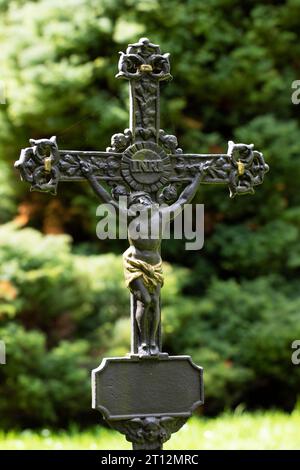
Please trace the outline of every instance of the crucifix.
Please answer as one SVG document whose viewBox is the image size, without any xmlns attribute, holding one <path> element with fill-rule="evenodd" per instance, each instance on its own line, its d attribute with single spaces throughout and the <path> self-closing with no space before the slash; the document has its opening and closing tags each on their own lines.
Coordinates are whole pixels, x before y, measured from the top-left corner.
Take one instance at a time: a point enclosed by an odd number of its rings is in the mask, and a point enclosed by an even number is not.
<svg viewBox="0 0 300 470">
<path fill-rule="evenodd" d="M 15 167 L 19 169 L 22 178 L 31 184 L 31 189 L 56 194 L 58 183 L 62 181 L 72 182 L 87 180 L 100 200 L 124 214 L 131 222 L 128 228 L 129 247 L 123 255 L 125 282 L 130 291 L 132 332 L 131 351 L 126 357 L 104 359 L 98 368 L 92 371 L 92 387 L 93 407 L 101 412 L 111 427 L 124 433 L 135 449 L 161 449 L 164 442 L 184 424 L 195 408 L 203 404 L 203 381 L 202 368 L 194 364 L 189 356 L 171 356 L 162 352 L 160 291 L 163 284 L 162 262 L 160 249 L 165 220 L 175 218 L 194 197 L 200 184 L 220 183 L 228 185 L 231 198 L 236 195 L 254 193 L 254 187 L 262 183 L 268 168 L 261 152 L 254 150 L 254 145 L 229 142 L 227 154 L 195 154 L 185 153 L 179 148 L 176 136 L 167 133 L 160 128 L 160 81 L 171 80 L 169 54 L 162 54 L 159 46 L 152 43 L 146 38 L 141 38 L 137 43 L 129 45 L 125 53 L 120 52 L 117 78 L 129 80 L 130 102 L 130 119 L 129 128 L 112 136 L 110 146 L 104 151 L 59 150 L 55 136 L 48 139 L 30 140 L 31 147 L 23 149 Z M 149 235 L 137 214 L 146 216 L 143 220 L 149 223 L 149 219 L 159 227 L 155 236 Z M 126 206 L 120 203 L 125 197 L 127 202 Z"/>
</svg>

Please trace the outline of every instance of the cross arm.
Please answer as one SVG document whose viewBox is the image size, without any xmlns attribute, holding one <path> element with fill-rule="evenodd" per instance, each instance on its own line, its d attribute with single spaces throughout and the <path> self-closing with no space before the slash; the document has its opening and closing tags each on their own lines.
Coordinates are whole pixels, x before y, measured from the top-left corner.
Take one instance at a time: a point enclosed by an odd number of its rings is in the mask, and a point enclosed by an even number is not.
<svg viewBox="0 0 300 470">
<path fill-rule="evenodd" d="M 226 154 L 179 154 L 171 156 L 172 170 L 171 183 L 184 183 L 191 181 L 196 171 L 201 172 L 201 183 L 206 184 L 227 184 L 230 191 L 230 197 L 243 194 L 254 193 L 254 187 L 262 183 L 265 175 L 269 170 L 268 166 L 265 162 L 261 152 L 254 150 L 254 145 L 250 144 L 235 143 L 229 140 L 228 145 L 228 150 Z"/>
<path fill-rule="evenodd" d="M 86 160 L 82 160 L 80 163 L 82 173 L 86 178 L 89 182 L 96 195 L 105 203 L 109 205 L 107 207 L 113 206 L 116 210 L 117 209 L 120 214 L 121 211 L 124 215 L 128 213 L 124 208 L 115 201 L 111 195 L 103 186 L 98 180 L 98 179 L 93 173 L 93 168 L 91 164 Z"/>
<path fill-rule="evenodd" d="M 34 190 L 56 194 L 58 183 L 62 181 L 79 181 L 88 179 L 93 188 L 103 201 L 109 197 L 98 193 L 105 191 L 102 187 L 99 191 L 99 181 L 108 182 L 111 186 L 125 183 L 124 179 L 131 186 L 131 177 L 128 181 L 128 170 L 124 169 L 128 156 L 128 150 L 115 152 L 113 147 L 109 147 L 106 152 L 92 151 L 60 150 L 57 145 L 56 137 L 50 139 L 30 140 L 31 146 L 22 150 L 19 160 L 15 163 L 15 167 L 19 169 L 22 179 L 31 184 L 31 190 Z M 254 193 L 254 187 L 262 183 L 265 173 L 270 169 L 265 162 L 262 153 L 255 150 L 253 144 L 239 144 L 229 141 L 227 154 L 185 154 L 180 152 L 164 154 L 164 159 L 168 164 L 163 172 L 161 181 L 166 185 L 189 184 L 197 173 L 202 174 L 198 184 L 227 184 L 229 188 L 231 197 L 241 194 Z M 84 162 L 89 168 L 89 172 L 92 177 L 93 181 L 89 178 L 84 170 Z M 136 171 L 136 163 L 130 171 Z M 133 185 L 133 189 L 140 189 Z"/>
<path fill-rule="evenodd" d="M 86 175 L 83 170 L 82 161 L 88 164 L 96 180 L 101 180 L 105 182 L 116 183 L 122 181 L 120 170 L 120 161 L 122 154 L 114 152 L 64 150 L 59 150 L 55 136 L 50 139 L 30 140 L 31 146 L 22 150 L 19 160 L 15 162 L 15 166 L 20 172 L 21 178 L 31 184 L 31 190 L 35 190 L 45 192 L 49 192 L 55 195 L 57 191 L 57 186 L 60 181 L 80 181 L 86 179 Z"/>
</svg>

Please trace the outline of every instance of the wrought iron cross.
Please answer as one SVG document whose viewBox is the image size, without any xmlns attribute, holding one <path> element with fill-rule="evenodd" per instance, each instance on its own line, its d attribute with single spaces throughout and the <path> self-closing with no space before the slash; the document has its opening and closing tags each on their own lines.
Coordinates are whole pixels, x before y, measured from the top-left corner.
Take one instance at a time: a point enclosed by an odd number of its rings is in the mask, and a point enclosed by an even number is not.
<svg viewBox="0 0 300 470">
<path fill-rule="evenodd" d="M 120 53 L 118 78 L 129 79 L 130 93 L 130 121 L 129 128 L 112 136 L 110 146 L 104 151 L 59 150 L 55 136 L 50 139 L 30 140 L 31 146 L 22 150 L 20 158 L 15 165 L 20 171 L 22 178 L 31 184 L 31 189 L 56 194 L 59 181 L 77 181 L 87 179 L 100 199 L 112 204 L 120 210 L 119 199 L 122 195 L 129 197 L 129 206 L 134 204 L 147 210 L 157 205 L 159 218 L 167 211 L 175 213 L 183 209 L 184 204 L 192 200 L 200 184 L 220 183 L 229 185 L 230 195 L 254 193 L 254 187 L 262 183 L 268 168 L 261 153 L 255 150 L 253 144 L 248 145 L 229 141 L 227 154 L 186 154 L 179 148 L 176 136 L 168 134 L 160 128 L 159 81 L 171 79 L 169 54 L 162 54 L 159 46 L 151 43 L 147 38 L 141 38 L 138 43 L 129 45 L 125 53 Z M 123 432 L 136 448 L 157 449 L 184 423 L 194 408 L 203 402 L 201 369 L 194 365 L 188 356 L 170 357 L 161 351 L 160 316 L 160 289 L 163 283 L 160 252 L 160 243 L 151 239 L 133 241 L 129 231 L 130 248 L 124 253 L 124 267 L 126 283 L 131 293 L 132 342 L 131 355 L 125 358 L 105 359 L 100 368 L 93 371 L 93 406 L 101 411 L 113 427 Z M 103 186 L 103 182 L 108 184 L 109 191 Z M 121 394 L 127 389 L 126 398 Z M 114 389 L 114 400 L 110 395 Z M 126 214 L 130 216 L 130 206 Z"/>
<path fill-rule="evenodd" d="M 111 145 L 105 152 L 93 151 L 59 150 L 54 136 L 50 139 L 30 140 L 32 146 L 22 150 L 20 158 L 15 165 L 20 171 L 23 179 L 32 184 L 31 189 L 48 192 L 55 194 L 59 181 L 76 181 L 86 179 L 79 162 L 84 160 L 90 164 L 96 178 L 107 182 L 114 188 L 119 184 L 127 186 L 129 190 L 144 190 L 151 193 L 156 200 L 158 190 L 169 194 L 166 188 L 176 189 L 175 185 L 189 183 L 197 169 L 201 170 L 203 183 L 219 183 L 228 184 L 231 196 L 254 192 L 254 187 L 262 183 L 264 175 L 268 170 L 261 153 L 252 149 L 254 145 L 236 144 L 230 141 L 227 154 L 186 154 L 178 147 L 177 138 L 173 135 L 166 134 L 160 127 L 159 81 L 171 79 L 170 71 L 169 54 L 161 54 L 160 47 L 151 43 L 144 37 L 138 43 L 129 45 L 125 54 L 121 52 L 117 77 L 129 80 L 130 86 L 130 127 L 123 132 L 112 136 Z"/>
</svg>

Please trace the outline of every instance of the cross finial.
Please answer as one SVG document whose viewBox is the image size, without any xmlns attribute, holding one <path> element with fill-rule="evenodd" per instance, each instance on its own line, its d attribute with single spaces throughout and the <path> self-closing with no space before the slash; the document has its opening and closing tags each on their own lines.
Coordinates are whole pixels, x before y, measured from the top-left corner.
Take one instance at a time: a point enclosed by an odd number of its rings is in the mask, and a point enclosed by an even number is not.
<svg viewBox="0 0 300 470">
<path fill-rule="evenodd" d="M 150 42 L 148 38 L 141 38 L 137 43 L 129 44 L 125 53 L 121 52 L 118 66 L 119 71 L 116 77 L 126 79 L 130 81 L 130 98 L 131 102 L 130 113 L 130 128 L 133 137 L 133 141 L 144 140 L 143 134 L 151 132 L 151 141 L 158 142 L 159 136 L 160 116 L 159 101 L 159 82 L 163 80 L 168 80 L 172 78 L 170 71 L 169 53 L 162 54 L 159 46 Z"/>
</svg>

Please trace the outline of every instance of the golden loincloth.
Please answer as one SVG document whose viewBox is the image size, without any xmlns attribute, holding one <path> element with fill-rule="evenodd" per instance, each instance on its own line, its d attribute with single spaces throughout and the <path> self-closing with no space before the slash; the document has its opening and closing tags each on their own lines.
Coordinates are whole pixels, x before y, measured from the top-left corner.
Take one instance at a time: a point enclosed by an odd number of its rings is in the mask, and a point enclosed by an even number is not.
<svg viewBox="0 0 300 470">
<path fill-rule="evenodd" d="M 161 261 L 155 265 L 152 265 L 144 261 L 135 259 L 130 256 L 130 249 L 124 252 L 123 257 L 123 261 L 125 280 L 126 286 L 130 288 L 131 283 L 136 279 L 141 277 L 143 281 L 145 286 L 152 292 L 154 291 L 158 284 L 163 285 L 163 280 L 162 261 Z"/>
</svg>

